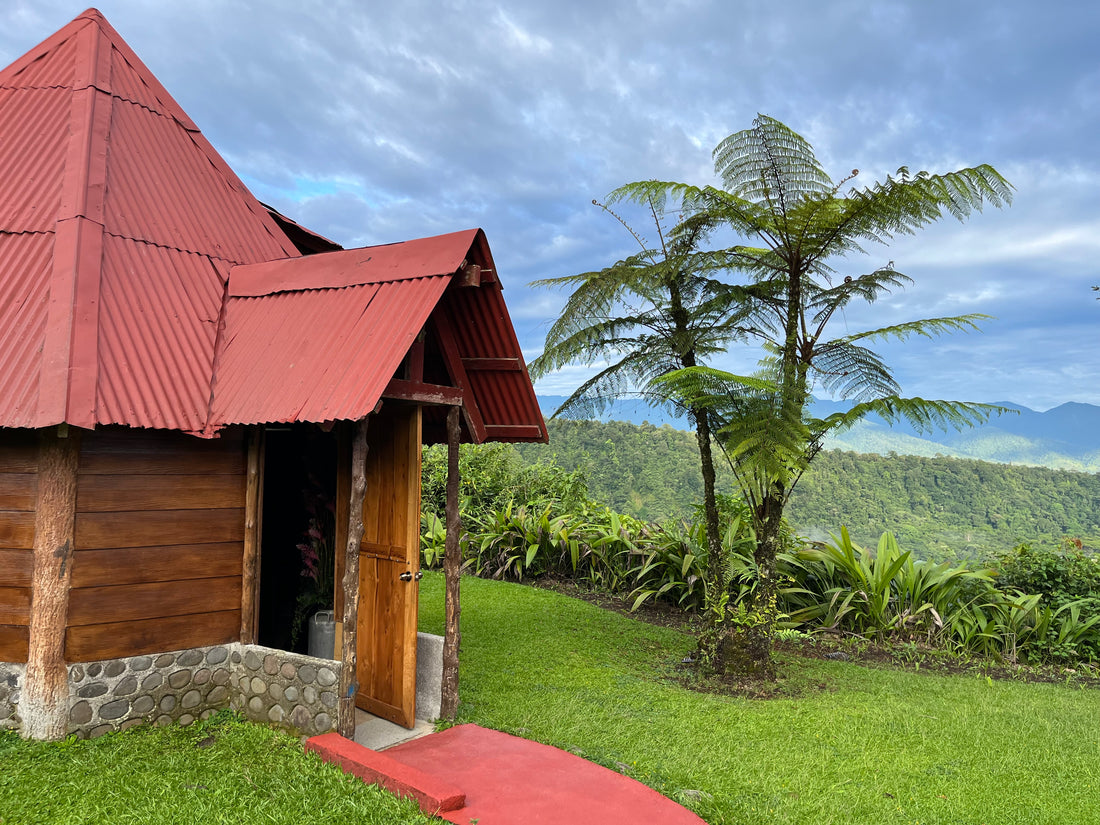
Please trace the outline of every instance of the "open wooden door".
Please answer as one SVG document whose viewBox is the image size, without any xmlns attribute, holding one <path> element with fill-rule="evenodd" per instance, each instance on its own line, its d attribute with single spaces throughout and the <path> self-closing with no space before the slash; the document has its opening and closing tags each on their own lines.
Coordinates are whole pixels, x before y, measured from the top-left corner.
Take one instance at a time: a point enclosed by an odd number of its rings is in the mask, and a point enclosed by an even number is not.
<svg viewBox="0 0 1100 825">
<path fill-rule="evenodd" d="M 357 627 L 357 707 L 411 729 L 415 722 L 416 658 L 419 563 L 421 451 L 421 408 L 387 403 L 372 419 L 369 426 L 365 500 L 363 516 L 364 534 L 360 547 L 359 605 Z"/>
</svg>

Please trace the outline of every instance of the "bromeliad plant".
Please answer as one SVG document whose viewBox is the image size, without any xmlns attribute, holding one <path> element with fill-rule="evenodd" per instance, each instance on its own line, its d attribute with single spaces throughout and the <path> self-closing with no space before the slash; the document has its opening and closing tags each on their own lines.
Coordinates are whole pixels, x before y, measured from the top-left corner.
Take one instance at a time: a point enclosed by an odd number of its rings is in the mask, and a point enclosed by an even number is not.
<svg viewBox="0 0 1100 825">
<path fill-rule="evenodd" d="M 811 545 L 796 554 L 796 563 L 801 569 L 801 585 L 786 592 L 791 620 L 816 624 L 826 629 L 876 635 L 881 641 L 888 636 L 907 638 L 922 636 L 929 642 L 940 641 L 947 627 L 945 619 L 968 607 L 977 596 L 992 590 L 991 571 L 914 560 L 910 552 L 902 552 L 892 533 L 883 533 L 876 552 L 868 551 L 853 542 L 843 527 L 839 537 L 834 535 L 829 543 Z"/>
<path fill-rule="evenodd" d="M 331 609 L 334 603 L 335 571 L 335 505 L 331 497 L 317 478 L 311 473 L 308 479 L 308 485 L 302 492 L 305 509 L 309 517 L 308 525 L 296 547 L 301 555 L 302 565 L 301 576 L 304 580 L 298 596 L 291 634 L 291 645 L 296 645 L 305 621 L 318 610 Z"/>
<path fill-rule="evenodd" d="M 874 550 L 860 547 L 843 528 L 829 543 L 805 545 L 784 529 L 783 550 L 777 558 L 775 600 L 767 609 L 781 627 L 840 632 L 889 643 L 922 644 L 1010 661 L 1047 662 L 1100 659 L 1100 615 L 1091 596 L 1055 604 L 1046 595 L 997 590 L 995 570 L 919 560 L 900 548 L 892 534 L 884 533 Z M 504 508 L 467 521 L 470 532 L 462 538 L 466 567 L 479 576 L 522 581 L 548 576 L 571 579 L 592 589 L 628 597 L 634 610 L 657 600 L 710 618 L 698 645 L 702 664 L 716 670 L 726 656 L 745 656 L 746 652 L 723 646 L 733 632 L 752 636 L 768 618 L 759 610 L 756 536 L 740 502 L 719 498 L 723 517 L 722 555 L 712 566 L 702 521 L 649 524 L 590 503 L 573 512 L 556 512 L 552 506 Z M 442 524 L 425 515 L 422 542 L 426 564 L 436 558 L 444 537 Z"/>
</svg>

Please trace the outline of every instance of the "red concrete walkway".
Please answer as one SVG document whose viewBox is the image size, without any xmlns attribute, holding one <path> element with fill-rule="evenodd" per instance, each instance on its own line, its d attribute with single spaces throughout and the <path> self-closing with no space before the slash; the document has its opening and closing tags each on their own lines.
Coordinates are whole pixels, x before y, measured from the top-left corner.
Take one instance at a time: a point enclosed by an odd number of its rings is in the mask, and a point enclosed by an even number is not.
<svg viewBox="0 0 1100 825">
<path fill-rule="evenodd" d="M 598 823 L 602 825 L 643 825 L 650 822 L 665 825 L 706 825 L 699 817 L 641 783 L 559 749 L 473 725 L 462 725 L 390 748 L 380 755 L 332 734 L 310 740 L 307 746 L 369 781 L 376 781 L 400 794 L 417 797 L 423 808 L 432 795 L 418 797 L 414 789 L 402 791 L 420 781 L 434 783 L 440 800 L 451 789 L 465 794 L 465 806 L 436 814 L 446 820 L 461 825 L 539 825 L 543 823 Z M 355 749 L 362 753 L 363 771 L 355 770 Z M 448 798 L 460 803 L 453 793 Z"/>
</svg>

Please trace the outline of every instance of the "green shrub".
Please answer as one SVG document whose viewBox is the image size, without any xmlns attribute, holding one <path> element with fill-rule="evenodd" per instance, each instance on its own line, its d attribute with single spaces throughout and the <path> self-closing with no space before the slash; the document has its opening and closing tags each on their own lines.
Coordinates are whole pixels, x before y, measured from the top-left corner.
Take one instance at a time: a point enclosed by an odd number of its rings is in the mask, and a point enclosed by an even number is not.
<svg viewBox="0 0 1100 825">
<path fill-rule="evenodd" d="M 998 572 L 998 582 L 1001 589 L 1037 594 L 1056 606 L 1082 598 L 1100 600 L 1100 560 L 1084 551 L 1079 540 L 1065 539 L 1059 547 L 1034 547 L 1028 543 L 1020 544 L 1010 551 L 992 557 L 991 564 Z"/>
<path fill-rule="evenodd" d="M 578 470 L 568 471 L 554 464 L 525 464 L 512 445 L 491 443 L 480 445 L 461 445 L 459 463 L 461 511 L 466 519 L 478 519 L 490 512 L 502 510 L 509 504 L 543 506 L 551 503 L 564 512 L 578 509 L 587 502 L 588 489 L 583 473 Z M 422 512 L 442 519 L 445 511 L 447 467 L 447 450 L 444 444 L 424 448 L 422 455 Z"/>
</svg>

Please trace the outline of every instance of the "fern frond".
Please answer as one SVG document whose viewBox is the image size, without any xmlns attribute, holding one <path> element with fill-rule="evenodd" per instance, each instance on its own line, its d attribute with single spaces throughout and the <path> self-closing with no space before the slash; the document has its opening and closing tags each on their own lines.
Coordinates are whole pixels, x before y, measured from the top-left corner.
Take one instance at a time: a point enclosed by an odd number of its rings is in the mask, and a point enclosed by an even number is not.
<svg viewBox="0 0 1100 825">
<path fill-rule="evenodd" d="M 900 388 L 884 361 L 874 351 L 846 342 L 830 342 L 816 352 L 812 368 L 823 390 L 838 397 L 862 400 L 897 394 Z"/>
<path fill-rule="evenodd" d="M 820 165 L 810 144 L 800 135 L 777 120 L 758 113 L 751 128 L 731 135 L 719 143 L 713 154 L 715 169 L 729 192 L 747 200 L 767 200 L 790 206 L 800 196 L 810 193 L 827 193 L 833 189 L 833 182 Z"/>
<path fill-rule="evenodd" d="M 836 339 L 832 343 L 850 343 L 861 340 L 905 340 L 916 334 L 930 339 L 943 334 L 954 332 L 980 331 L 979 321 L 991 320 L 992 316 L 980 313 L 973 313 L 968 315 L 923 319 L 862 332 Z"/>
<path fill-rule="evenodd" d="M 814 422 L 823 432 L 839 432 L 850 428 L 871 413 L 875 413 L 889 423 L 907 422 L 919 432 L 926 433 L 950 428 L 959 429 L 983 423 L 993 414 L 1019 413 L 1012 409 L 990 404 L 923 399 L 918 397 L 904 398 L 895 395 L 857 403 L 848 411 L 836 413 Z"/>
</svg>

